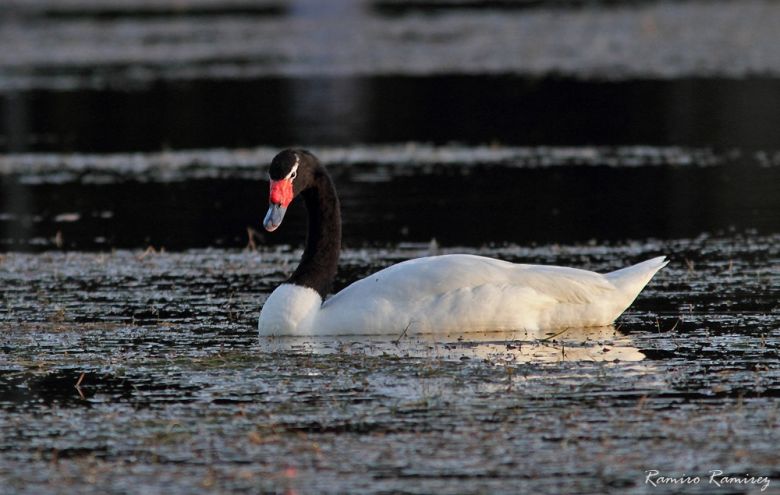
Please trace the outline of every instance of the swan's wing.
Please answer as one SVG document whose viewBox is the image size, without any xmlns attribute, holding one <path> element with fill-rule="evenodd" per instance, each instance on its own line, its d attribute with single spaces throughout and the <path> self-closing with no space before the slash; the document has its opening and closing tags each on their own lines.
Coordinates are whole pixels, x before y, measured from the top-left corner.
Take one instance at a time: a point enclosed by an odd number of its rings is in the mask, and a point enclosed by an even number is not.
<svg viewBox="0 0 780 495">
<path fill-rule="evenodd" d="M 594 272 L 566 267 L 527 265 L 519 265 L 520 269 L 516 279 L 520 284 L 533 289 L 554 299 L 559 303 L 580 304 L 589 304 L 601 300 L 614 294 L 617 289 L 611 282 L 602 275 Z"/>
<path fill-rule="evenodd" d="M 411 260 L 389 267 L 352 284 L 325 302 L 321 322 L 331 324 L 348 333 L 361 328 L 368 333 L 387 331 L 389 327 L 402 329 L 411 322 L 424 326 L 446 327 L 481 326 L 487 328 L 529 328 L 536 325 L 549 309 L 561 303 L 578 305 L 591 303 L 615 291 L 614 286 L 602 276 L 592 272 L 562 267 L 515 264 L 495 259 L 469 255 L 446 255 Z M 416 331 L 427 331 L 425 327 Z"/>
<path fill-rule="evenodd" d="M 330 299 L 334 303 L 341 298 L 353 297 L 358 293 L 401 301 L 417 296 L 429 297 L 463 289 L 486 285 L 526 287 L 560 302 L 575 303 L 588 303 L 616 290 L 615 286 L 601 274 L 567 267 L 516 264 L 496 259 L 471 255 L 446 255 L 413 259 L 391 266 L 354 283 Z"/>
</svg>

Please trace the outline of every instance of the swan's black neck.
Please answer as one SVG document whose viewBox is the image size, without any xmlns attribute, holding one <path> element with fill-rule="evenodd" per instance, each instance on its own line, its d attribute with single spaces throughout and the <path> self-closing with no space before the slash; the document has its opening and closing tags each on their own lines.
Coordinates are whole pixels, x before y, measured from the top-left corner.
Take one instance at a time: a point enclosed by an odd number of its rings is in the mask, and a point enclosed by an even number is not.
<svg viewBox="0 0 780 495">
<path fill-rule="evenodd" d="M 318 165 L 314 170 L 312 184 L 308 188 L 301 192 L 308 212 L 308 229 L 305 249 L 300 264 L 287 282 L 294 284 L 312 288 L 318 292 L 323 299 L 330 292 L 336 274 L 341 245 L 341 223 L 339 201 L 333 184 L 325 169 Z"/>
</svg>

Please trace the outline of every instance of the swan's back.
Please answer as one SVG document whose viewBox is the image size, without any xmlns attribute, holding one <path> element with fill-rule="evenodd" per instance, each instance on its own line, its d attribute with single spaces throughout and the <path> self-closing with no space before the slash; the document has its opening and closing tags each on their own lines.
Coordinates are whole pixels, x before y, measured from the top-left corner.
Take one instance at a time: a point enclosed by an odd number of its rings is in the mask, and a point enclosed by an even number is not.
<svg viewBox="0 0 780 495">
<path fill-rule="evenodd" d="M 316 334 L 364 334 L 403 332 L 412 333 L 462 331 L 479 331 L 597 326 L 609 324 L 624 311 L 655 272 L 664 265 L 662 257 L 607 275 L 566 267 L 517 264 L 474 255 L 445 255 L 410 260 L 387 268 L 352 284 L 325 302 L 312 331 Z M 642 279 L 641 287 L 635 288 Z"/>
</svg>

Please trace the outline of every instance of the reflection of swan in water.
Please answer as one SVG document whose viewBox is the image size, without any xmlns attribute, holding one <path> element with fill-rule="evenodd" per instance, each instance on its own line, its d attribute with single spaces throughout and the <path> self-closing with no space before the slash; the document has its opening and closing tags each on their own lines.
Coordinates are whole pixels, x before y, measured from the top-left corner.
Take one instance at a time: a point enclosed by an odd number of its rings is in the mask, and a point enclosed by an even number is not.
<svg viewBox="0 0 780 495">
<path fill-rule="evenodd" d="M 474 333 L 451 333 L 443 335 L 429 334 L 396 337 L 382 336 L 346 336 L 337 340 L 332 337 L 277 337 L 263 341 L 261 347 L 268 351 L 288 351 L 321 354 L 342 352 L 375 356 L 431 357 L 452 360 L 467 358 L 509 363 L 541 363 L 585 361 L 641 361 L 645 357 L 633 344 L 629 337 L 621 333 L 612 326 L 572 328 L 560 331 L 517 331 Z"/>
</svg>

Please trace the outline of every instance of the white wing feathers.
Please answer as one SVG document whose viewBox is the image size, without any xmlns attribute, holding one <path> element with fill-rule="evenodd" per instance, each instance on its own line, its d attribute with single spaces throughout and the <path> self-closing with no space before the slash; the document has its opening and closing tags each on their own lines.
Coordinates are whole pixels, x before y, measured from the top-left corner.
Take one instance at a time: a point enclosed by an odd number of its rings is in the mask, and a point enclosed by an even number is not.
<svg viewBox="0 0 780 495">
<path fill-rule="evenodd" d="M 352 332 L 378 333 L 392 329 L 400 331 L 412 324 L 410 333 L 451 330 L 462 328 L 493 330 L 501 329 L 534 328 L 547 325 L 558 325 L 583 311 L 574 309 L 604 300 L 612 300 L 617 289 L 600 274 L 572 268 L 515 264 L 474 255 L 446 255 L 411 260 L 389 267 L 352 284 L 325 302 L 317 330 L 329 333 Z M 595 318 L 604 318 L 600 309 Z M 591 322 L 593 318 L 587 317 L 583 322 Z"/>
<path fill-rule="evenodd" d="M 329 305 L 358 289 L 364 294 L 368 291 L 376 296 L 384 295 L 392 300 L 412 298 L 416 293 L 425 298 L 442 297 L 448 293 L 493 286 L 505 290 L 510 287 L 520 287 L 533 290 L 540 296 L 549 297 L 550 301 L 587 304 L 617 289 L 604 276 L 596 273 L 567 267 L 514 264 L 509 262 L 473 255 L 445 255 L 441 256 L 414 259 L 391 266 L 351 285 L 327 301 Z"/>
</svg>

